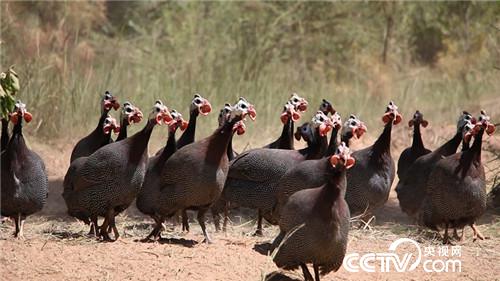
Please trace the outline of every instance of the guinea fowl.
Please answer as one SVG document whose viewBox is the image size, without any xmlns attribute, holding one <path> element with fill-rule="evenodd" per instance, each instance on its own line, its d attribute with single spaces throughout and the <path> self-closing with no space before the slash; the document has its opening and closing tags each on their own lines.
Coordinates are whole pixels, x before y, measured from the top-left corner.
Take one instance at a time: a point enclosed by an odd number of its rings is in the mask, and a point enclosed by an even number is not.
<svg viewBox="0 0 500 281">
<path fill-rule="evenodd" d="M 347 172 L 347 185 L 346 200 L 352 215 L 357 215 L 365 213 L 365 217 L 377 208 L 383 205 L 388 199 L 391 187 L 395 177 L 395 166 L 390 151 L 392 127 L 400 122 L 402 118 L 397 109 L 395 103 L 391 101 L 388 105 L 382 120 L 385 124 L 384 129 L 382 133 L 372 146 L 354 152 L 353 155 L 357 163 L 355 167 Z"/>
<path fill-rule="evenodd" d="M 80 140 L 74 147 L 71 155 L 70 162 L 73 162 L 76 158 L 82 157 L 89 156 L 100 148 L 108 144 L 113 142 L 110 134 L 105 134 L 102 129 L 103 128 L 103 124 L 108 115 L 109 112 L 113 107 L 116 111 L 119 107 L 119 104 L 110 92 L 106 91 L 101 101 L 101 115 L 97 127 L 88 135 Z"/>
<path fill-rule="evenodd" d="M 195 140 L 195 135 L 197 119 L 200 113 L 205 116 L 209 114 L 212 109 L 211 105 L 208 100 L 203 98 L 200 94 L 196 93 L 193 98 L 190 107 L 190 116 L 187 128 L 178 140 L 176 144 L 178 149 L 179 149 L 186 145 L 193 143 Z M 180 210 L 178 216 L 182 216 L 182 230 L 189 231 L 189 227 L 188 216 L 186 210 Z M 155 154 L 158 155 L 163 152 L 164 147 Z"/>
<path fill-rule="evenodd" d="M 255 119 L 256 115 L 253 105 L 249 104 L 244 98 L 240 98 L 222 125 L 211 136 L 181 148 L 165 162 L 161 176 L 160 194 L 155 205 L 155 213 L 162 219 L 173 216 L 178 210 L 198 210 L 197 218 L 203 232 L 206 244 L 211 242 L 205 227 L 205 214 L 210 207 L 219 197 L 225 181 L 228 169 L 227 147 L 235 125 L 249 115 L 251 119 Z M 162 229 L 161 224 L 157 224 L 149 237 L 158 237 Z"/>
<path fill-rule="evenodd" d="M 430 175 L 431 180 L 427 181 L 427 194 L 423 209 L 423 224 L 432 229 L 437 230 L 437 226 L 444 226 L 445 230 L 443 240 L 445 244 L 449 243 L 448 230 L 449 227 L 462 228 L 468 225 L 473 229 L 473 240 L 484 238 L 475 225 L 475 221 L 485 213 L 487 200 L 484 168 L 481 162 L 481 148 L 484 131 L 489 135 L 494 134 L 495 128 L 484 111 L 482 111 L 473 129 L 464 134 L 464 139 L 469 140 L 472 134 L 476 136 L 471 147 L 465 151 L 459 152 L 442 159 L 437 162 Z"/>
<path fill-rule="evenodd" d="M 466 124 L 468 124 L 473 118 L 470 114 L 464 111 L 457 123 L 457 130 L 454 137 L 429 154 L 424 155 L 418 158 L 409 168 L 405 175 L 398 183 L 395 189 L 401 210 L 410 216 L 416 219 L 418 216 L 418 212 L 426 195 L 426 187 L 427 181 L 432 170 L 436 164 L 441 158 L 449 156 L 455 153 L 462 140 L 462 132 Z"/>
<path fill-rule="evenodd" d="M 26 217 L 42 209 L 48 195 L 48 177 L 43 160 L 34 152 L 27 147 L 22 131 L 22 126 L 23 118 L 28 124 L 32 119 L 32 115 L 26 109 L 25 104 L 17 100 L 14 110 L 10 115 L 10 119 L 14 126 L 12 136 L 1 156 L 1 215 L 5 217 L 10 217 L 15 223 L 15 231 L 14 236 L 17 238 L 24 238 L 23 231 L 24 224 Z"/>
<path fill-rule="evenodd" d="M 212 205 L 210 209 L 213 217 L 213 220 L 216 231 L 220 231 L 221 229 L 220 224 L 220 220 L 221 214 L 225 211 L 225 207 L 227 203 L 221 195 L 216 202 Z M 233 128 L 233 135 L 231 136 L 228 144 L 227 153 L 226 152 L 229 162 L 239 155 L 233 150 L 232 145 L 232 141 L 235 131 L 239 136 L 245 132 L 245 125 L 243 121 L 239 121 Z M 230 113 L 232 109 L 230 104 L 226 103 L 223 109 L 221 109 L 218 118 L 219 126 L 222 126 L 224 122 L 226 116 Z M 223 226 L 224 232 L 226 229 L 228 218 L 227 216 L 224 216 L 224 221 Z"/>
<path fill-rule="evenodd" d="M 312 263 L 316 281 L 320 281 L 320 276 L 339 269 L 343 262 L 347 247 L 350 215 L 348 206 L 343 196 L 346 190 L 346 170 L 352 167 L 355 161 L 350 155 L 349 150 L 345 144 L 341 144 L 334 155 L 328 158 L 329 166 L 327 170 L 328 178 L 327 183 L 319 187 L 301 190 L 293 194 L 285 205 L 279 221 L 280 233 L 273 242 L 276 249 L 273 253 L 273 260 L 278 267 L 288 270 L 292 270 L 301 267 L 306 280 L 314 280 L 307 268 L 307 263 Z"/>
<path fill-rule="evenodd" d="M 120 114 L 120 131 L 116 141 L 120 141 L 127 138 L 127 129 L 129 125 L 140 122 L 142 120 L 143 116 L 142 112 L 136 107 L 129 102 L 127 100 L 122 106 L 122 110 Z"/>
<path fill-rule="evenodd" d="M 258 210 L 258 218 L 256 235 L 262 235 L 262 218 L 264 218 L 272 223 L 276 224 L 278 222 L 272 221 L 272 210 L 275 204 L 275 197 L 279 180 L 288 170 L 304 160 L 313 159 L 317 159 L 323 156 L 327 148 L 327 133 L 334 125 L 329 117 L 320 111 L 318 111 L 310 122 L 297 128 L 295 136 L 299 140 L 301 136 L 308 142 L 308 147 L 300 150 L 266 149 L 264 148 L 256 149 L 244 152 L 234 159 L 229 169 L 228 175 L 223 192 L 223 199 L 230 204 L 235 204 L 238 206 L 250 208 Z"/>
<path fill-rule="evenodd" d="M 425 148 L 421 136 L 420 129 L 420 125 L 425 128 L 429 123 L 423 119 L 423 115 L 417 110 L 414 115 L 412 120 L 410 120 L 408 124 L 411 128 L 413 125 L 413 139 L 412 146 L 407 148 L 403 150 L 398 161 L 398 167 L 397 171 L 398 177 L 401 181 L 401 179 L 412 164 L 420 157 L 431 152 L 430 150 Z"/>
<path fill-rule="evenodd" d="M 265 148 L 276 149 L 294 149 L 294 142 L 293 138 L 294 130 L 294 123 L 300 119 L 301 115 L 307 108 L 308 102 L 303 98 L 302 98 L 295 93 L 294 92 L 284 106 L 283 112 L 280 117 L 283 127 L 282 132 L 279 138 L 273 142 L 263 147 Z"/>
<path fill-rule="evenodd" d="M 181 114 L 174 110 L 171 110 L 170 113 L 173 119 L 168 126 L 169 128 L 169 132 L 167 142 L 165 147 L 160 155 L 156 155 L 150 158 L 148 162 L 146 174 L 141 190 L 137 196 L 136 203 L 137 208 L 143 213 L 152 217 L 158 225 L 164 222 L 155 214 L 154 206 L 155 202 L 160 193 L 159 185 L 161 184 L 161 173 L 166 162 L 177 150 L 175 136 L 177 129 L 185 130 L 188 125 L 186 121 L 184 121 Z"/>
<path fill-rule="evenodd" d="M 102 129 L 104 133 L 104 134 L 111 135 L 111 132 L 118 133 L 119 131 L 121 135 L 122 130 L 120 126 L 117 123 L 116 119 L 108 115 L 104 120 Z M 90 218 L 91 221 L 90 228 L 88 235 L 92 236 L 96 236 L 97 227 L 97 216 Z M 88 157 L 81 157 L 79 158 L 85 159 Z M 79 161 L 83 161 L 85 160 L 80 160 L 76 159 Z"/>
<path fill-rule="evenodd" d="M 275 219 L 279 219 L 280 211 L 292 194 L 300 190 L 317 187 L 327 183 L 329 174 L 327 172 L 330 168 L 329 156 L 333 155 L 333 152 L 326 157 L 315 160 L 307 160 L 300 163 L 286 172 L 281 178 L 278 188 L 277 198 L 273 212 L 273 216 Z M 367 130 L 365 125 L 354 115 L 350 115 L 349 119 L 343 125 L 341 135 L 341 142 L 345 144 L 348 148 L 350 140 L 354 137 L 359 139 Z M 336 145 L 334 149 L 338 149 Z"/>
<path fill-rule="evenodd" d="M 64 179 L 64 188 L 63 197 L 68 208 L 68 214 L 89 224 L 89 218 L 100 216 L 106 218 L 100 228 L 100 236 L 106 240 L 111 240 L 108 234 L 108 225 L 114 226 L 115 214 L 117 210 L 124 210 L 130 205 L 140 191 L 146 171 L 146 166 L 148 158 L 147 151 L 148 144 L 153 128 L 158 124 L 171 122 L 172 118 L 167 108 L 161 101 L 156 101 L 147 123 L 143 129 L 127 139 L 104 146 L 86 158 L 78 159 L 71 164 Z M 115 240 L 120 236 L 115 226 L 114 227 Z"/>
</svg>

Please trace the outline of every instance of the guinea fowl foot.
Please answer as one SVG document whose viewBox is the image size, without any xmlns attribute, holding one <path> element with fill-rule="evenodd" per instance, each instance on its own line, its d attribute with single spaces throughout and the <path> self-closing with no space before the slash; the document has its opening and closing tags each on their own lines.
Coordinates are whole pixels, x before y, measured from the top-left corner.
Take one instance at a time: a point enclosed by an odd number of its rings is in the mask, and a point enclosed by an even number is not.
<svg viewBox="0 0 500 281">
<path fill-rule="evenodd" d="M 475 224 L 472 224 L 470 225 L 473 230 L 473 242 L 474 242 L 478 239 L 483 240 L 487 239 L 490 237 L 485 237 L 485 236 L 480 233 L 482 232 L 480 232 Z"/>
<path fill-rule="evenodd" d="M 253 235 L 254 236 L 262 237 L 263 236 L 263 232 L 262 229 L 257 229 Z"/>
<path fill-rule="evenodd" d="M 145 238 L 140 241 L 143 242 L 158 241 L 160 238 L 161 240 L 161 232 L 163 228 L 163 224 L 157 224 L 149 235 Z"/>
<path fill-rule="evenodd" d="M 110 238 L 108 231 L 107 233 L 107 229 L 101 228 L 100 234 L 100 238 L 102 238 L 102 241 L 109 242 L 113 242 L 114 240 Z"/>
</svg>

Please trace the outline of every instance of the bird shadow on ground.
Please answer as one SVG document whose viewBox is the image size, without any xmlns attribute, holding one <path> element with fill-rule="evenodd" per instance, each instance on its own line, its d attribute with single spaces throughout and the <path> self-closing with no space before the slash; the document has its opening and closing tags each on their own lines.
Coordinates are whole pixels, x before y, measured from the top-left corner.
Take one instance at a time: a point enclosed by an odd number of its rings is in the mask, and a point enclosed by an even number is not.
<svg viewBox="0 0 500 281">
<path fill-rule="evenodd" d="M 55 238 L 60 239 L 75 239 L 84 238 L 88 238 L 90 237 L 86 234 L 82 233 L 78 233 L 67 231 L 60 231 L 46 230 L 48 231 L 43 231 L 44 233 L 49 235 Z"/>
<path fill-rule="evenodd" d="M 199 242 L 191 239 L 177 238 L 172 238 L 174 237 L 168 238 L 163 238 L 163 237 L 155 241 L 153 240 L 149 240 L 145 241 L 144 239 L 138 239 L 134 240 L 135 242 L 148 243 L 157 243 L 161 244 L 178 245 L 190 248 L 192 248 L 196 245 L 200 243 Z"/>
<path fill-rule="evenodd" d="M 286 275 L 281 272 L 277 271 L 275 271 L 266 275 L 264 280 L 267 281 L 301 281 L 301 279 L 293 278 Z"/>
<path fill-rule="evenodd" d="M 264 242 L 262 243 L 256 243 L 253 248 L 253 250 L 260 254 L 267 256 L 269 256 L 271 253 L 271 249 L 272 243 L 268 242 Z"/>
</svg>

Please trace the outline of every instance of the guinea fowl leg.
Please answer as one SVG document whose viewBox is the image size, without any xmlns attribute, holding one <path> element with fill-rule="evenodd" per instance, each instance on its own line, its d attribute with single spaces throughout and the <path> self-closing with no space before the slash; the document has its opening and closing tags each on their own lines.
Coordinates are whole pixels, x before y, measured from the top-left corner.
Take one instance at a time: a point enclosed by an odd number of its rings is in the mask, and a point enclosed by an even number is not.
<svg viewBox="0 0 500 281">
<path fill-rule="evenodd" d="M 15 230 L 14 237 L 18 239 L 24 239 L 23 231 L 23 227 L 24 221 L 21 217 L 21 213 L 20 215 L 19 213 L 17 217 L 13 219 L 15 223 Z"/>
<path fill-rule="evenodd" d="M 190 231 L 189 221 L 188 219 L 187 210 L 185 209 L 183 210 L 182 211 L 182 230 L 188 232 Z"/>
<path fill-rule="evenodd" d="M 473 224 L 470 225 L 473 230 L 473 242 L 474 242 L 479 238 L 480 240 L 484 240 L 485 239 L 485 235 L 484 237 L 477 228 L 477 227 L 474 222 Z"/>
<path fill-rule="evenodd" d="M 207 230 L 206 232 L 205 219 L 205 214 L 208 210 L 208 206 L 206 207 L 200 207 L 197 214 L 197 218 L 200 225 L 202 229 L 203 234 L 205 238 L 203 242 L 204 242 L 211 245 L 212 241 L 209 236 Z"/>
<path fill-rule="evenodd" d="M 107 213 L 104 221 L 100 228 L 100 235 L 103 239 L 105 241 L 113 241 L 110 237 L 108 231 L 107 232 L 108 227 L 112 222 L 114 219 L 114 209 L 112 208 L 110 208 Z"/>
<path fill-rule="evenodd" d="M 155 240 L 161 239 L 161 232 L 163 228 L 163 219 L 160 218 L 156 216 L 152 216 L 155 221 L 155 226 L 151 233 L 145 238 L 140 241 L 145 242 L 150 241 L 153 236 L 154 241 Z"/>
<path fill-rule="evenodd" d="M 20 220 L 20 229 L 19 236 L 21 239 L 25 239 L 24 234 L 24 229 L 25 217 L 21 217 Z"/>
<path fill-rule="evenodd" d="M 445 230 L 443 238 L 443 244 L 453 244 L 450 241 L 448 231 L 449 227 L 449 223 L 446 223 L 445 226 Z"/>
<path fill-rule="evenodd" d="M 263 236 L 262 227 L 262 212 L 259 208 L 258 213 L 257 229 L 256 232 L 255 231 L 254 236 Z"/>
<path fill-rule="evenodd" d="M 464 234 L 465 230 L 466 229 L 462 228 L 462 234 L 460 235 L 458 235 L 458 230 L 459 229 L 455 228 L 454 229 L 453 237 L 459 241 L 459 242 L 463 242 L 464 240 Z"/>
<path fill-rule="evenodd" d="M 303 264 L 300 265 L 303 272 L 304 277 L 305 281 L 314 281 L 314 280 L 306 265 L 306 264 L 301 263 Z"/>
<path fill-rule="evenodd" d="M 88 235 L 89 236 L 98 237 L 98 233 L 99 229 L 98 224 L 98 220 L 97 216 L 93 216 L 95 217 L 91 217 L 90 229 Z"/>
<path fill-rule="evenodd" d="M 115 216 L 113 216 L 109 226 L 108 229 L 108 233 L 112 232 L 110 231 L 112 230 L 114 234 L 115 240 L 115 241 L 119 239 L 120 236 L 118 230 L 116 226 L 116 223 Z"/>
<path fill-rule="evenodd" d="M 224 208 L 224 217 L 223 228 L 223 232 L 226 232 L 227 228 L 228 218 L 229 220 L 228 216 L 229 210 L 229 204 L 227 201 Z"/>
<path fill-rule="evenodd" d="M 221 228 L 220 227 L 220 214 L 212 208 L 211 211 L 214 224 L 216 231 L 216 232 L 220 232 Z"/>
<path fill-rule="evenodd" d="M 314 271 L 315 277 L 315 281 L 320 281 L 319 268 L 320 267 L 316 264 L 313 264 Z"/>
</svg>

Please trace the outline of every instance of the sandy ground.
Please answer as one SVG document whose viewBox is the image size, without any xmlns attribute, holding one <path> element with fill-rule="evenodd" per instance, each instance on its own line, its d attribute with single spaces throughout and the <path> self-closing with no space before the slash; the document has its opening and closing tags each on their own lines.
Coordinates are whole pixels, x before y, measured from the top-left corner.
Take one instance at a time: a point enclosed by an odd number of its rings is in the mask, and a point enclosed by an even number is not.
<svg viewBox="0 0 500 281">
<path fill-rule="evenodd" d="M 232 223 L 227 233 L 215 233 L 211 222 L 209 227 L 215 244 L 207 245 L 202 243 L 201 231 L 195 220 L 191 219 L 191 233 L 182 233 L 178 227 L 165 233 L 162 241 L 149 243 L 141 242 L 151 229 L 152 222 L 132 208 L 116 219 L 122 238 L 114 243 L 96 241 L 86 236 L 89 227 L 65 215 L 65 207 L 61 196 L 63 179 L 73 142 L 58 142 L 57 147 L 52 144 L 32 144 L 33 148 L 45 159 L 50 177 L 50 190 L 49 201 L 42 212 L 28 218 L 25 227 L 26 241 L 12 239 L 13 224 L 7 221 L 0 226 L 0 280 L 217 280 L 303 280 L 301 271 L 287 272 L 279 270 L 274 264 L 270 256 L 259 253 L 255 248 L 260 249 L 274 238 L 278 231 L 276 226 L 265 226 L 264 237 L 252 237 L 255 223 L 252 211 L 234 212 L 231 217 Z M 352 273 L 343 268 L 322 278 L 322 280 L 500 280 L 500 215 L 489 212 L 479 221 L 479 229 L 491 239 L 472 243 L 472 230 L 466 229 L 466 242 L 460 243 L 462 268 L 460 272 L 426 273 L 420 265 L 414 271 L 405 273 L 385 272 L 365 273 Z M 431 232 L 419 230 L 400 212 L 394 191 L 384 208 L 379 211 L 370 229 L 351 229 L 347 253 L 387 253 L 389 245 L 399 238 L 410 238 L 416 240 L 422 247 L 435 247 L 436 251 L 441 245 L 437 236 Z M 395 156 L 408 140 L 406 130 L 394 131 Z M 431 148 L 442 141 L 438 134 L 430 133 L 425 137 Z M 487 174 L 489 180 L 495 176 L 492 170 L 499 166 L 498 162 L 488 163 Z M 486 141 L 490 147 L 499 144 L 498 137 Z M 358 147 L 362 147 L 374 139 L 369 137 Z M 404 247 L 400 253 L 411 252 L 415 249 Z M 491 156 L 485 155 L 485 161 L 489 161 Z"/>
</svg>

